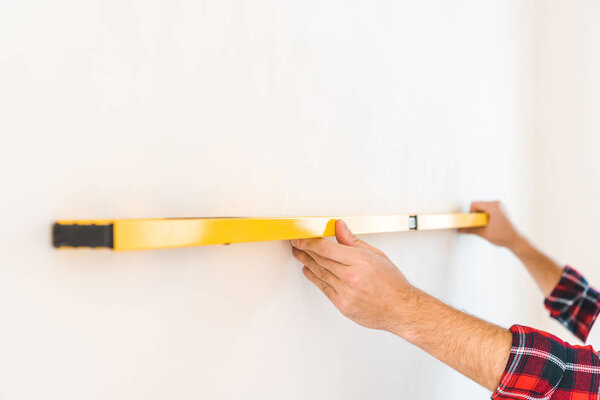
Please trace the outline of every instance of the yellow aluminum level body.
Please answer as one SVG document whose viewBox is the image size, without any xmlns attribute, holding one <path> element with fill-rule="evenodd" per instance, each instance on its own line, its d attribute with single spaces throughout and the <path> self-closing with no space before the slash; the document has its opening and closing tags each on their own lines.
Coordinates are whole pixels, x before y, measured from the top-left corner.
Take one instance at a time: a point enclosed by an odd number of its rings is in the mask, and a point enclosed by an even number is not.
<svg viewBox="0 0 600 400">
<path fill-rule="evenodd" d="M 156 249 L 247 242 L 281 240 L 335 236 L 335 219 L 343 219 L 354 234 L 378 233 L 417 230 L 448 229 L 467 227 L 481 227 L 487 225 L 488 215 L 484 213 L 447 213 L 443 214 L 416 214 L 417 226 L 410 227 L 410 222 L 414 215 L 345 216 L 255 218 L 251 217 L 186 218 L 94 220 L 57 221 L 58 224 L 97 225 L 106 225 L 113 224 L 113 250 L 118 251 Z"/>
</svg>

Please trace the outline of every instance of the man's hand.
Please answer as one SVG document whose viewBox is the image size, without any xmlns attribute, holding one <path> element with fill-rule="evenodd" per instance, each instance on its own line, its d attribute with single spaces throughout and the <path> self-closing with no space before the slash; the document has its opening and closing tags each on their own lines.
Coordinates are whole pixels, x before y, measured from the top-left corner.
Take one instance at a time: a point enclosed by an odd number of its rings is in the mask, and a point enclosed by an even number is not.
<svg viewBox="0 0 600 400">
<path fill-rule="evenodd" d="M 507 216 L 502 204 L 497 200 L 492 202 L 473 202 L 470 208 L 470 212 L 486 212 L 489 216 L 489 221 L 487 226 L 479 228 L 463 228 L 457 229 L 461 233 L 473 233 L 485 239 L 498 246 L 506 247 L 512 250 L 521 241 L 521 237 L 519 233 Z"/>
<path fill-rule="evenodd" d="M 383 329 L 402 337 L 493 392 L 496 388 L 508 359 L 512 336 L 509 331 L 454 309 L 411 285 L 397 267 L 379 250 L 354 236 L 341 220 L 336 220 L 336 236 L 338 243 L 323 238 L 291 240 L 293 255 L 304 265 L 303 270 L 305 276 L 320 289 L 343 314 L 363 326 L 376 329 Z"/>
<path fill-rule="evenodd" d="M 489 214 L 489 221 L 487 227 L 475 228 L 462 228 L 457 231 L 464 233 L 472 233 L 484 238 L 496 245 L 505 247 L 512 251 L 521 261 L 525 266 L 538 285 L 544 296 L 550 295 L 562 276 L 563 267 L 551 259 L 546 255 L 537 249 L 526 239 L 520 234 L 508 218 L 499 200 L 491 202 L 472 202 L 470 212 L 485 212 Z"/>
<path fill-rule="evenodd" d="M 304 264 L 303 274 L 322 291 L 340 312 L 357 323 L 368 328 L 392 330 L 403 320 L 404 303 L 413 293 L 413 288 L 402 273 L 388 258 L 384 253 L 354 236 L 342 220 L 336 220 L 336 236 L 338 243 L 323 238 L 291 240 L 293 255 Z"/>
</svg>

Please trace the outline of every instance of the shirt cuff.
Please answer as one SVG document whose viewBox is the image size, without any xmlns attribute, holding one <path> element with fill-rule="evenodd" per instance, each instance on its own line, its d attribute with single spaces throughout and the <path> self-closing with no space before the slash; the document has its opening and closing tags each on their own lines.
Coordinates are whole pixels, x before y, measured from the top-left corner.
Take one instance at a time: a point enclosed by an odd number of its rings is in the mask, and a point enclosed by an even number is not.
<svg viewBox="0 0 600 400">
<path fill-rule="evenodd" d="M 528 327 L 513 324 L 510 328 L 512 335 L 512 343 L 509 358 L 496 391 L 492 394 L 491 399 L 549 399 L 564 376 L 564 364 L 559 361 L 564 360 L 566 354 L 565 343 L 551 334 Z"/>
<path fill-rule="evenodd" d="M 570 331 L 578 338 L 584 342 L 589 334 L 591 328 L 600 312 L 600 294 L 588 284 L 587 280 L 575 269 L 567 265 L 564 268 L 561 277 L 559 281 L 551 293 L 545 298 L 544 303 L 545 307 L 549 310 L 550 316 L 558 321 Z"/>
</svg>

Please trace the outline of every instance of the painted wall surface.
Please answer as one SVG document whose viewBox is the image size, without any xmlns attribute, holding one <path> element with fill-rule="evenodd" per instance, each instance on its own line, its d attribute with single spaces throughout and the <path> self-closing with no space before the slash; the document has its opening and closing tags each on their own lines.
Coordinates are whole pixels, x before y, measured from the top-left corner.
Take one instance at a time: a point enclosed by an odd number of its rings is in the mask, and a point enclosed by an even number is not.
<svg viewBox="0 0 600 400">
<path fill-rule="evenodd" d="M 466 210 L 471 200 L 501 198 L 522 227 L 531 228 L 532 195 L 533 35 L 533 3 L 520 1 L 313 1 L 291 2 L 259 1 L 65 1 L 0 2 L 0 162 L 3 216 L 0 231 L 0 399 L 398 399 L 442 399 L 488 398 L 488 392 L 392 334 L 364 329 L 341 316 L 302 275 L 286 241 L 117 254 L 103 251 L 56 251 L 50 247 L 50 225 L 55 219 L 144 217 L 358 215 Z M 475 238 L 442 231 L 364 235 L 365 239 L 384 250 L 414 284 L 457 307 L 504 326 L 533 323 L 542 309 L 534 285 L 512 255 Z"/>
<path fill-rule="evenodd" d="M 536 117 L 535 188 L 534 229 L 532 234 L 542 248 L 552 254 L 559 263 L 567 263 L 581 271 L 595 287 L 600 287 L 599 249 L 598 242 L 600 235 L 600 165 L 597 160 L 600 147 L 600 51 L 600 2 L 589 0 L 572 3 L 554 0 L 538 2 L 535 27 L 536 45 L 535 113 Z M 575 339 L 556 323 L 544 320 L 539 325 L 573 343 L 577 343 Z M 588 342 L 600 350 L 600 330 L 597 325 L 591 332 Z"/>
</svg>

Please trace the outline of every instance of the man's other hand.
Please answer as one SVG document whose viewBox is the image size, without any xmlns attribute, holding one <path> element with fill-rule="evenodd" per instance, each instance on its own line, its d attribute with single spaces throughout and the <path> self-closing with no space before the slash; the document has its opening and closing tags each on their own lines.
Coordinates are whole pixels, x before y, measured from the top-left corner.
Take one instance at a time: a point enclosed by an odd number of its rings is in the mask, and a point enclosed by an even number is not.
<svg viewBox="0 0 600 400">
<path fill-rule="evenodd" d="M 494 201 L 490 202 L 473 202 L 470 208 L 470 212 L 483 212 L 488 213 L 489 217 L 488 226 L 477 228 L 461 228 L 457 230 L 461 233 L 470 233 L 475 234 L 485 239 L 498 246 L 506 247 L 511 249 L 520 241 L 520 234 L 509 219 L 502 205 L 499 201 Z"/>
</svg>

